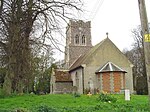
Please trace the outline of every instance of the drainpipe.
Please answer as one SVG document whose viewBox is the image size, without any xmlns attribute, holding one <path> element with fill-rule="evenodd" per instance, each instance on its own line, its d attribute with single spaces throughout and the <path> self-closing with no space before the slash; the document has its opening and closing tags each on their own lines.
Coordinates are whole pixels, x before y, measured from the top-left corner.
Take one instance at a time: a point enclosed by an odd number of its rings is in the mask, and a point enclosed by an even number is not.
<svg viewBox="0 0 150 112">
<path fill-rule="evenodd" d="M 82 65 L 82 79 L 83 91 L 83 95 L 85 93 L 84 90 L 84 69 L 86 66 L 86 64 L 82 64 L 81 67 Z"/>
<path fill-rule="evenodd" d="M 83 91 L 83 95 L 84 93 L 84 67 L 82 67 L 82 79 Z"/>
</svg>

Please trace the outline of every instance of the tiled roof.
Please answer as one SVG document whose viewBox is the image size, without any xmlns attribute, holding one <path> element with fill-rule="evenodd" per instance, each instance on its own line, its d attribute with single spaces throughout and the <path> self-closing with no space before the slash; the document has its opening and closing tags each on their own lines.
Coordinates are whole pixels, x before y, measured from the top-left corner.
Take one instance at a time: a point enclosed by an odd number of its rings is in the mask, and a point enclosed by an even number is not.
<svg viewBox="0 0 150 112">
<path fill-rule="evenodd" d="M 113 72 L 114 71 L 127 73 L 127 72 L 116 65 L 111 62 L 108 62 L 102 66 L 97 70 L 96 69 L 96 73 L 110 72 Z"/>
<path fill-rule="evenodd" d="M 84 64 L 89 57 L 97 50 L 106 39 L 109 39 L 107 38 L 105 39 L 93 47 L 86 53 L 82 55 L 80 55 L 78 59 L 70 66 L 69 71 L 71 71 L 77 68 L 82 66 L 82 64 Z"/>
<path fill-rule="evenodd" d="M 55 70 L 55 74 L 56 82 L 61 82 L 72 81 L 71 76 L 68 71 L 62 70 Z"/>
</svg>

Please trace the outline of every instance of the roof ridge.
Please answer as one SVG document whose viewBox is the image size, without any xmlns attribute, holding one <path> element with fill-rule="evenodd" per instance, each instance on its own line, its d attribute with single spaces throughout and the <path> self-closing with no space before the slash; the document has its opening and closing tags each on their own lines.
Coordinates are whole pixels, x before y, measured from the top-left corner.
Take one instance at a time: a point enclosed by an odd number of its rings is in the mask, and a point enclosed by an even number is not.
<svg viewBox="0 0 150 112">
<path fill-rule="evenodd" d="M 73 63 L 77 63 L 75 62 L 84 54 L 80 54 L 78 58 L 74 60 L 72 64 L 71 64 L 69 68 L 70 68 L 75 64 Z"/>
<path fill-rule="evenodd" d="M 81 64 L 85 63 L 85 62 L 89 56 L 90 57 L 102 45 L 103 42 L 108 39 L 108 38 L 103 39 L 103 40 L 91 48 L 89 51 L 87 51 L 85 54 L 83 54 L 79 58 L 78 57 L 76 61 L 74 61 L 74 63 L 69 67 L 70 70 L 76 69 L 74 69 L 82 65 Z M 79 59 L 81 59 L 80 61 Z M 79 63 L 77 63 L 78 61 Z M 76 63 L 78 64 L 76 65 Z M 79 60 L 79 61 L 78 60 Z"/>
<path fill-rule="evenodd" d="M 121 53 L 121 54 L 125 59 L 126 57 L 127 62 L 128 61 L 132 66 L 133 64 L 123 53 L 114 43 L 113 41 L 112 43 L 112 40 L 108 38 L 109 40 L 109 42 L 110 40 L 112 44 L 116 47 L 117 51 L 117 52 Z"/>
<path fill-rule="evenodd" d="M 102 44 L 106 39 L 107 41 L 107 38 L 104 39 L 100 42 L 91 48 L 88 52 L 84 54 L 85 56 L 84 60 L 83 60 L 84 62 L 87 58 L 87 57 L 92 55 Z"/>
</svg>

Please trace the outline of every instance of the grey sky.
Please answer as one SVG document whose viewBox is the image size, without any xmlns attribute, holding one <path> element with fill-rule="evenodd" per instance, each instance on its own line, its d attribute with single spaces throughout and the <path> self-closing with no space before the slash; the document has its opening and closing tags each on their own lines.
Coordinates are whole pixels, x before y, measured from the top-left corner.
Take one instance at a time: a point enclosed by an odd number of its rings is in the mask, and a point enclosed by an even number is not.
<svg viewBox="0 0 150 112">
<path fill-rule="evenodd" d="M 92 33 L 92 41 L 93 45 L 94 45 L 99 42 L 106 37 L 106 32 L 110 33 L 109 34 L 109 37 L 117 46 L 120 50 L 123 50 L 125 48 L 129 48 L 131 45 L 133 41 L 131 31 L 134 27 L 135 29 L 137 25 L 140 25 L 140 21 L 138 4 L 138 0 L 84 0 L 85 5 L 86 15 L 84 12 L 84 16 L 81 17 L 80 15 L 78 16 L 84 19 L 89 20 L 92 22 L 92 29 L 91 27 Z M 149 0 L 145 0 L 147 8 L 148 19 L 150 19 L 150 2 Z"/>
<path fill-rule="evenodd" d="M 138 0 L 82 0 L 84 1 L 84 5 L 83 9 L 84 9 L 83 13 L 80 13 L 76 15 L 77 20 L 78 19 L 81 19 L 85 21 L 91 21 L 92 40 L 92 44 L 94 45 L 98 43 L 105 38 L 106 38 L 106 32 L 110 33 L 109 34 L 109 37 L 120 50 L 122 51 L 124 48 L 131 49 L 131 44 L 133 43 L 133 39 L 132 35 L 131 30 L 135 28 L 139 25 L 140 25 L 140 20 L 138 4 Z M 150 23 L 150 0 L 145 0 L 146 4 L 148 19 Z M 57 56 L 55 57 L 59 60 L 64 58 L 64 54 L 60 52 L 57 52 Z"/>
</svg>

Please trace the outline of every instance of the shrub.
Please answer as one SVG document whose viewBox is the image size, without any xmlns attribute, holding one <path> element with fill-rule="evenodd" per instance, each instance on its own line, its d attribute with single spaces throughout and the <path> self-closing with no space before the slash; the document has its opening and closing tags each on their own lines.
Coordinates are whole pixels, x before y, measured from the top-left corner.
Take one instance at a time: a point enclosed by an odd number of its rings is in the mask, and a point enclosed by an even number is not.
<svg viewBox="0 0 150 112">
<path fill-rule="evenodd" d="M 76 92 L 72 94 L 74 95 L 72 96 L 76 97 L 80 97 L 82 96 L 78 93 Z"/>
<path fill-rule="evenodd" d="M 28 110 L 23 108 L 19 108 L 17 109 L 6 109 L 8 110 L 4 109 L 0 109 L 0 112 L 31 112 Z"/>
<path fill-rule="evenodd" d="M 81 106 L 78 106 L 74 107 L 64 107 L 60 110 L 58 111 L 61 112 L 95 112 L 95 108 L 93 107 L 85 107 Z"/>
<path fill-rule="evenodd" d="M 57 109 L 53 108 L 54 107 L 49 107 L 46 105 L 41 105 L 37 107 L 34 109 L 34 112 L 58 112 Z"/>
<path fill-rule="evenodd" d="M 10 110 L 0 109 L 0 112 L 10 112 Z"/>
<path fill-rule="evenodd" d="M 4 90 L 0 88 L 0 98 L 2 98 L 6 97 Z"/>
<path fill-rule="evenodd" d="M 97 100 L 103 102 L 116 102 L 118 100 L 112 96 L 109 95 L 105 93 L 100 93 Z"/>
<path fill-rule="evenodd" d="M 16 109 L 13 111 L 10 112 L 29 112 L 29 110 L 22 108 L 17 108 L 19 109 Z"/>
</svg>

